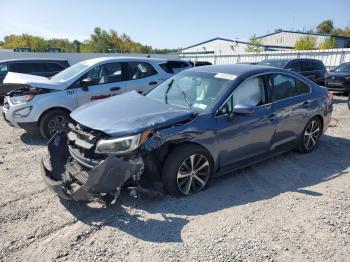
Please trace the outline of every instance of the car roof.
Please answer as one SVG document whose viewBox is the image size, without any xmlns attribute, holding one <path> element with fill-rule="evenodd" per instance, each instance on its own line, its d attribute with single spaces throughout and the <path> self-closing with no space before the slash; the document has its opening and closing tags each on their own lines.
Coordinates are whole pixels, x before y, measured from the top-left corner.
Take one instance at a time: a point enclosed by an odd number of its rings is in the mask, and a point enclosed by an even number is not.
<svg viewBox="0 0 350 262">
<path fill-rule="evenodd" d="M 286 71 L 283 69 L 275 68 L 275 67 L 259 65 L 241 64 L 228 64 L 226 65 L 215 65 L 196 67 L 188 69 L 187 70 L 199 72 L 218 73 L 232 74 L 238 76 L 246 73 L 250 73 L 254 74 L 261 71 L 261 72 L 268 71 Z"/>
<path fill-rule="evenodd" d="M 301 60 L 306 61 L 304 60 L 309 61 L 320 61 L 322 60 L 307 58 L 292 58 L 288 59 L 265 59 L 261 61 L 285 61 L 283 62 L 297 61 Z"/>
<path fill-rule="evenodd" d="M 167 59 L 157 58 L 139 57 L 132 57 L 124 56 L 126 57 L 119 56 L 117 57 L 102 57 L 85 60 L 85 61 L 90 63 L 93 64 L 101 62 L 116 61 L 126 60 L 131 61 L 150 61 L 159 62 L 163 62 L 170 61 Z M 83 62 L 82 60 L 81 62 Z"/>
<path fill-rule="evenodd" d="M 64 59 L 40 58 L 24 58 L 22 59 L 10 59 L 0 60 L 0 63 L 15 62 L 68 62 L 68 61 Z"/>
</svg>

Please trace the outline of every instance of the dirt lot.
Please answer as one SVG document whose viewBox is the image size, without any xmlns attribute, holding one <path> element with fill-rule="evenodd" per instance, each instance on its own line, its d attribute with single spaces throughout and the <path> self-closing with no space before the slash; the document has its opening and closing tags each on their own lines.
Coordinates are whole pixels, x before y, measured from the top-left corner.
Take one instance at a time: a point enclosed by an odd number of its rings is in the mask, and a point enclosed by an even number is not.
<svg viewBox="0 0 350 262">
<path fill-rule="evenodd" d="M 125 192 L 120 199 L 118 205 L 108 208 L 101 208 L 97 203 L 89 206 L 61 201 L 46 188 L 40 177 L 40 159 L 46 153 L 45 142 L 38 138 L 32 137 L 18 129 L 8 127 L 4 121 L 0 122 L 0 261 L 115 261 L 119 260 L 140 261 L 196 261 L 259 260 L 290 261 L 349 261 L 350 251 L 350 112 L 347 108 L 345 97 L 336 96 L 332 125 L 322 138 L 320 145 L 313 153 L 305 155 L 291 152 L 241 171 L 233 175 L 212 180 L 210 187 L 205 191 L 190 197 L 178 199 L 170 197 L 159 199 L 132 199 Z"/>
</svg>

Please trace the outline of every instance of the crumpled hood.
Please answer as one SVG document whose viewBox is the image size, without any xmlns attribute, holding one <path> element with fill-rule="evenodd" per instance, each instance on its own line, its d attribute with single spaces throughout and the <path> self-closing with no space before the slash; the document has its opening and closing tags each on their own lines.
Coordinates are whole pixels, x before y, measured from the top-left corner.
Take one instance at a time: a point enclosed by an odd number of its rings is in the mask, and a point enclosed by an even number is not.
<svg viewBox="0 0 350 262">
<path fill-rule="evenodd" d="M 66 88 L 66 87 L 63 83 L 53 82 L 48 79 L 48 78 L 40 76 L 25 74 L 9 72 L 3 81 L 4 84 L 15 84 L 30 85 L 31 87 L 44 88 L 49 89 L 62 90 Z"/>
<path fill-rule="evenodd" d="M 148 129 L 156 129 L 172 125 L 189 119 L 193 114 L 193 112 L 188 110 L 175 107 L 166 104 L 141 95 L 134 91 L 127 93 L 87 104 L 79 108 L 71 113 L 70 117 L 80 124 L 89 128 L 101 131 L 109 135 L 116 137 L 131 134 L 136 134 Z"/>
</svg>

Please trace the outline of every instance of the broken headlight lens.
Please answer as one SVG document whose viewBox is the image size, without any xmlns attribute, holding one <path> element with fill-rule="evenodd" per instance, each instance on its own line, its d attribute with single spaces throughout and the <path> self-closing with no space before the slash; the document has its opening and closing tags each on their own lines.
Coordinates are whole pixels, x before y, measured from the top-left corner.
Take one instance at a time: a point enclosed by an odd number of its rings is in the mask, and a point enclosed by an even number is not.
<svg viewBox="0 0 350 262">
<path fill-rule="evenodd" d="M 137 149 L 140 143 L 141 134 L 140 134 L 132 136 L 124 137 L 113 139 L 99 140 L 97 143 L 96 147 L 95 152 L 101 154 L 123 154 L 131 152 L 136 149 Z"/>
</svg>

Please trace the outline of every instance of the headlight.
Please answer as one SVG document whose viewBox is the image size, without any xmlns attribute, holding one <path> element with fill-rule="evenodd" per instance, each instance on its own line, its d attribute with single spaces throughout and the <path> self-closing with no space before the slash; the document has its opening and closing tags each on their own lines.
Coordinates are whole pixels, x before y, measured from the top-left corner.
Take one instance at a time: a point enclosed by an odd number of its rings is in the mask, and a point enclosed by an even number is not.
<svg viewBox="0 0 350 262">
<path fill-rule="evenodd" d="M 97 143 L 95 151 L 96 153 L 105 154 L 123 154 L 128 153 L 136 149 L 137 149 L 140 144 L 141 133 L 137 135 L 131 136 L 105 140 L 99 140 Z"/>
<path fill-rule="evenodd" d="M 31 101 L 34 97 L 34 95 L 27 95 L 23 96 L 15 96 L 10 98 L 10 99 L 13 105 L 14 104 L 21 104 Z"/>
<path fill-rule="evenodd" d="M 16 118 L 18 118 L 27 117 L 30 113 L 32 109 L 32 106 L 24 108 L 18 110 L 13 113 L 13 117 Z"/>
</svg>

